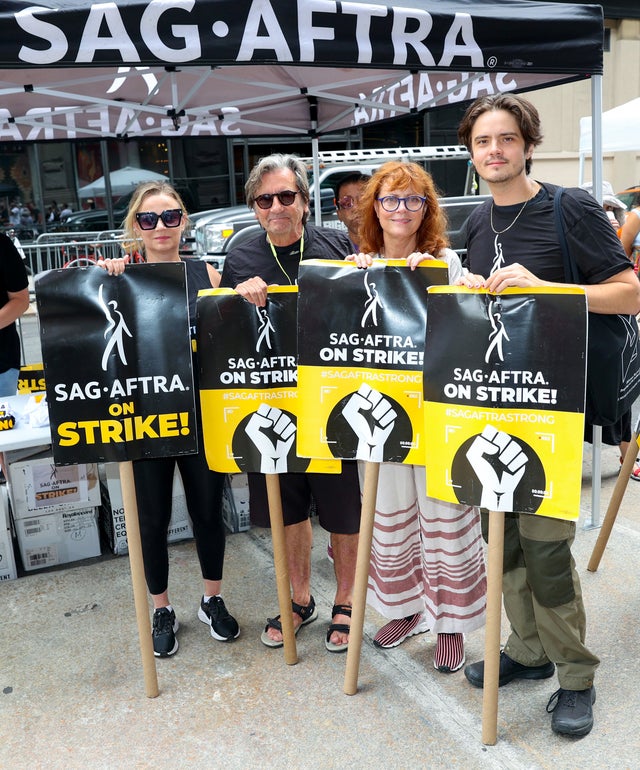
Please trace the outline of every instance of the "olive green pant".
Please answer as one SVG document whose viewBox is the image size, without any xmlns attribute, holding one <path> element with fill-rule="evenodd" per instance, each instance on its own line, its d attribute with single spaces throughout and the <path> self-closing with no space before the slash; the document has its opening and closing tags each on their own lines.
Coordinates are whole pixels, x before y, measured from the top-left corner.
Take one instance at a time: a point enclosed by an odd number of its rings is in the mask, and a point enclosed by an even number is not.
<svg viewBox="0 0 640 770">
<path fill-rule="evenodd" d="M 503 594 L 505 610 L 511 625 L 511 631 L 504 649 L 508 656 L 523 665 L 536 666 L 552 661 L 556 664 L 560 687 L 570 690 L 582 690 L 591 687 L 599 659 L 585 647 L 586 620 L 579 579 L 570 549 L 575 537 L 575 523 L 536 515 L 507 513 L 505 519 Z M 487 539 L 488 525 L 488 514 L 482 511 L 483 536 Z"/>
</svg>

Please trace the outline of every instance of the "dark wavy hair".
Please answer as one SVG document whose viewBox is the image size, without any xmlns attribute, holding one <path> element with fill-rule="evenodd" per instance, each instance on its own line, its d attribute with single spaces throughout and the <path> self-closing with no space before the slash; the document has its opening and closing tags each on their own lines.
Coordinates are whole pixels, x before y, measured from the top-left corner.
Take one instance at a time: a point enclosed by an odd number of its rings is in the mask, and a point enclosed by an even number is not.
<svg viewBox="0 0 640 770">
<path fill-rule="evenodd" d="M 446 215 L 438 202 L 438 192 L 430 174 L 419 165 L 413 162 L 391 161 L 382 165 L 373 175 L 366 185 L 360 200 L 360 208 L 362 212 L 362 222 L 359 234 L 359 250 L 364 253 L 380 253 L 384 246 L 384 234 L 375 210 L 374 203 L 378 197 L 383 186 L 399 190 L 410 188 L 417 194 L 426 198 L 424 214 L 420 227 L 416 234 L 416 251 L 428 252 L 436 256 L 441 250 L 450 244 L 446 235 L 447 225 Z"/>
<path fill-rule="evenodd" d="M 472 137 L 473 127 L 478 118 L 485 112 L 503 110 L 512 114 L 516 120 L 525 143 L 525 150 L 540 145 L 543 139 L 539 114 L 536 108 L 532 103 L 520 96 L 507 93 L 499 93 L 478 98 L 466 109 L 458 129 L 458 141 L 465 146 L 473 158 Z M 530 173 L 532 162 L 530 157 L 525 164 L 526 174 Z"/>
</svg>

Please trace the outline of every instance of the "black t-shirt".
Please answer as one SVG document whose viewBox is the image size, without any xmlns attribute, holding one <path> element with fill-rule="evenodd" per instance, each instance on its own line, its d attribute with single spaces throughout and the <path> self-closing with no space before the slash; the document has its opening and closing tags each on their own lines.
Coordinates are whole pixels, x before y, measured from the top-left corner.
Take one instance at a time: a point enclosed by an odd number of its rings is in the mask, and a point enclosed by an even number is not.
<svg viewBox="0 0 640 770">
<path fill-rule="evenodd" d="M 477 207 L 471 215 L 467 227 L 467 254 L 465 265 L 471 272 L 487 277 L 499 267 L 519 263 L 543 281 L 566 283 L 561 250 L 554 219 L 553 200 L 556 187 L 547 183 L 526 206 L 513 226 L 509 227 L 522 207 L 522 203 L 511 206 L 497 206 L 489 200 Z M 562 206 L 565 233 L 569 250 L 587 284 L 599 283 L 631 267 L 617 236 L 602 208 L 591 194 L 579 188 L 566 188 L 562 198 Z M 493 227 L 500 233 L 495 235 L 490 224 L 493 204 Z"/>
<path fill-rule="evenodd" d="M 28 276 L 21 257 L 10 238 L 0 232 L 0 307 L 5 306 L 9 300 L 8 292 L 15 293 L 23 290 L 28 287 Z M 12 323 L 0 330 L 0 373 L 20 366 L 20 345 L 15 323 Z"/>
<path fill-rule="evenodd" d="M 304 229 L 303 241 L 297 241 L 289 247 L 276 247 L 276 257 L 273 253 L 265 232 L 261 232 L 254 238 L 232 249 L 226 257 L 223 267 L 221 287 L 234 288 L 240 283 L 258 275 L 268 284 L 284 285 L 295 284 L 301 259 L 343 259 L 352 252 L 352 247 L 346 233 L 337 230 L 306 225 Z"/>
</svg>

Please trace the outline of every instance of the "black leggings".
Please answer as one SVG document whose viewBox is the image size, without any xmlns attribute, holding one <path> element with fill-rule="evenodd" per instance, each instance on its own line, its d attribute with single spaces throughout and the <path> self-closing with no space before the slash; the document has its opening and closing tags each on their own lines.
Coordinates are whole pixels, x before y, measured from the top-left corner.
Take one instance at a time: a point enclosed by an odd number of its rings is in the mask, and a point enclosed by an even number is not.
<svg viewBox="0 0 640 770">
<path fill-rule="evenodd" d="M 203 449 L 198 454 L 134 461 L 133 464 L 143 557 L 147 586 L 152 596 L 167 591 L 169 567 L 167 536 L 171 516 L 173 479 L 176 462 L 182 479 L 188 511 L 192 521 L 193 531 L 203 579 L 212 581 L 222 579 L 225 544 L 225 531 L 222 513 L 222 496 L 225 474 L 209 470 Z"/>
</svg>

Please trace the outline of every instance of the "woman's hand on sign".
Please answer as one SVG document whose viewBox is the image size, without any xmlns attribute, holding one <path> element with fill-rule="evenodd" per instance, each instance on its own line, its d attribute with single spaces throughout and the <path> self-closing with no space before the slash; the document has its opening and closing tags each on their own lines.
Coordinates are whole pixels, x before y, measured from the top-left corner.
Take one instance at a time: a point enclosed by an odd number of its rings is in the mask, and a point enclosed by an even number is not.
<svg viewBox="0 0 640 770">
<path fill-rule="evenodd" d="M 374 260 L 374 256 L 369 253 L 363 253 L 361 252 L 356 254 L 351 254 L 346 257 L 346 261 L 350 261 L 355 263 L 356 267 L 360 269 L 364 269 L 368 268 L 372 264 Z"/>
<path fill-rule="evenodd" d="M 235 287 L 235 291 L 251 303 L 259 307 L 266 307 L 267 297 L 267 292 L 268 284 L 261 278 L 257 276 L 240 283 Z"/>
<path fill-rule="evenodd" d="M 406 259 L 407 264 L 413 271 L 421 262 L 428 260 L 434 260 L 435 258 L 433 255 L 427 252 L 412 252 Z"/>
<path fill-rule="evenodd" d="M 129 255 L 125 255 L 124 257 L 114 258 L 99 259 L 96 263 L 97 266 L 107 271 L 111 275 L 119 275 L 123 273 L 126 265 L 131 261 Z"/>
</svg>

